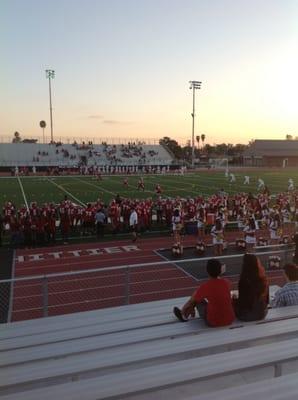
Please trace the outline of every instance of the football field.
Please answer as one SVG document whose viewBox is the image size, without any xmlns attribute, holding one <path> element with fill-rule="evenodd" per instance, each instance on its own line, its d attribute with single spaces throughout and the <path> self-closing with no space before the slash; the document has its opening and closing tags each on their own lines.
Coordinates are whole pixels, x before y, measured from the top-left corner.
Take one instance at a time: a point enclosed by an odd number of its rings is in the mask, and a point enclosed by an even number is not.
<svg viewBox="0 0 298 400">
<path fill-rule="evenodd" d="M 137 184 L 140 176 L 128 176 L 128 187 L 124 187 L 123 182 L 124 176 L 104 176 L 100 181 L 91 176 L 68 176 L 4 177 L 0 177 L 0 207 L 7 201 L 11 201 L 18 207 L 24 204 L 29 204 L 34 201 L 40 204 L 48 202 L 59 203 L 67 195 L 68 199 L 79 205 L 84 205 L 89 202 L 93 202 L 100 198 L 107 203 L 118 194 L 123 197 L 139 199 L 151 197 L 156 199 L 155 186 L 160 183 L 163 197 L 174 197 L 179 196 L 183 198 L 201 195 L 206 196 L 213 194 L 222 188 L 229 194 L 240 192 L 257 193 L 257 179 L 262 178 L 272 194 L 287 190 L 288 179 L 292 178 L 296 187 L 298 183 L 298 169 L 286 169 L 284 170 L 257 170 L 251 171 L 239 170 L 234 173 L 237 181 L 231 185 L 225 177 L 224 171 L 203 171 L 195 173 L 190 173 L 183 176 L 177 175 L 144 175 L 145 188 L 144 192 L 137 190 Z M 250 185 L 243 185 L 245 175 L 250 175 Z"/>
</svg>

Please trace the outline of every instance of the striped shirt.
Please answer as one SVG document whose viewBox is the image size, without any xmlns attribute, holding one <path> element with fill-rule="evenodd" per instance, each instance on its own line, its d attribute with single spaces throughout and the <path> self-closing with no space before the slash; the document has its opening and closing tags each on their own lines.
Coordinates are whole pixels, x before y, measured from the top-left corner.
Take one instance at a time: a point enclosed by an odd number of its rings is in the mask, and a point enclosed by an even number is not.
<svg viewBox="0 0 298 400">
<path fill-rule="evenodd" d="M 274 299 L 272 303 L 272 307 L 278 307 L 291 306 L 298 305 L 298 281 L 294 281 L 296 282 L 289 282 L 276 292 Z"/>
</svg>

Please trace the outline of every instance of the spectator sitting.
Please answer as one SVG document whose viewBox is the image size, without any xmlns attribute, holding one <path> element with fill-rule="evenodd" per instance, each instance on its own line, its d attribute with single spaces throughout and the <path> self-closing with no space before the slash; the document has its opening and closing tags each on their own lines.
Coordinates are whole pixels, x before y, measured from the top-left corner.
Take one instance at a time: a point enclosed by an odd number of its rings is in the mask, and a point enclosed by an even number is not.
<svg viewBox="0 0 298 400">
<path fill-rule="evenodd" d="M 246 321 L 252 321 L 264 319 L 268 311 L 269 293 L 269 289 L 267 279 L 265 275 L 265 271 L 258 258 L 253 254 L 244 254 L 243 259 L 242 268 L 238 285 L 238 298 L 234 300 L 234 306 L 236 315 L 239 320 Z"/>
<path fill-rule="evenodd" d="M 274 307 L 280 307 L 298 305 L 298 266 L 293 263 L 285 264 L 284 271 L 288 282 L 280 289 L 276 293 L 272 305 Z"/>
<path fill-rule="evenodd" d="M 228 280 L 220 278 L 220 276 L 223 271 L 223 267 L 217 259 L 208 260 L 206 269 L 210 279 L 201 285 L 197 289 L 186 303 L 181 310 L 177 307 L 174 307 L 173 311 L 176 317 L 182 322 L 186 322 L 190 316 L 195 317 L 195 309 L 197 309 L 201 318 L 203 318 L 208 326 L 215 327 L 230 325 L 233 321 L 235 317 L 230 294 L 231 284 Z"/>
</svg>

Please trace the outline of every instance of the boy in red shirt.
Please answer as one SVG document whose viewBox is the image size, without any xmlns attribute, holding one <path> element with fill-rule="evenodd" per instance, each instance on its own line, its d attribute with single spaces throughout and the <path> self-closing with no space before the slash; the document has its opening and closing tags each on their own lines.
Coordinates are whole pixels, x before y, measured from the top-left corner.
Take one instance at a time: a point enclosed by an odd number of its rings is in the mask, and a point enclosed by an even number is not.
<svg viewBox="0 0 298 400">
<path fill-rule="evenodd" d="M 195 317 L 195 309 L 197 309 L 201 318 L 203 318 L 208 326 L 215 327 L 230 325 L 235 318 L 230 292 L 231 290 L 231 283 L 225 279 L 219 277 L 222 272 L 222 264 L 216 259 L 210 259 L 207 263 L 207 272 L 210 278 L 207 282 L 203 283 L 193 294 L 181 310 L 177 307 L 174 307 L 173 311 L 175 315 L 180 321 L 185 322 L 187 321 L 189 316 Z"/>
</svg>

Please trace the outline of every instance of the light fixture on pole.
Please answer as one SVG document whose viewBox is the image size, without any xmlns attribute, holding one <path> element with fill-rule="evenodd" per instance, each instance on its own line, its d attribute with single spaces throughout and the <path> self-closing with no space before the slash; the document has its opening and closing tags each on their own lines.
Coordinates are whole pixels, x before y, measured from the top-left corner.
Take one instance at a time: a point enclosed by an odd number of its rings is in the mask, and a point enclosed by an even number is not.
<svg viewBox="0 0 298 400">
<path fill-rule="evenodd" d="M 46 127 L 46 122 L 43 120 L 41 120 L 39 124 L 43 131 L 43 144 L 45 144 L 45 137 L 44 130 Z"/>
<path fill-rule="evenodd" d="M 191 159 L 192 163 L 192 169 L 194 166 L 194 139 L 195 133 L 194 135 L 195 127 L 195 90 L 197 89 L 201 89 L 201 83 L 203 82 L 197 81 L 189 81 L 190 85 L 190 89 L 192 89 L 193 93 L 193 110 L 191 115 L 192 117 L 192 155 Z"/>
<path fill-rule="evenodd" d="M 46 77 L 49 81 L 49 95 L 50 113 L 50 120 L 51 136 L 51 140 L 52 144 L 54 142 L 53 135 L 53 125 L 52 108 L 52 103 L 51 86 L 51 80 L 55 78 L 55 71 L 53 70 L 48 70 L 50 69 L 46 70 Z"/>
</svg>

